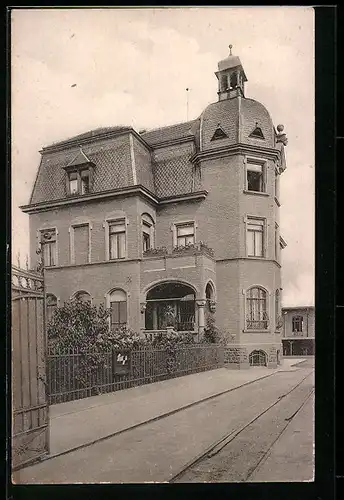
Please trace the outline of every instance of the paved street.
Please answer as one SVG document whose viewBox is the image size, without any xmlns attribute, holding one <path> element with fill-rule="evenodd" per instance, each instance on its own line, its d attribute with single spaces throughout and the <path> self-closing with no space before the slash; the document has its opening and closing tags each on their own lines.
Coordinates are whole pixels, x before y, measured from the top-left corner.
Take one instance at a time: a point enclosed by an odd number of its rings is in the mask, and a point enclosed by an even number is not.
<svg viewBox="0 0 344 500">
<path fill-rule="evenodd" d="M 293 480 L 312 480 L 312 461 L 313 423 L 311 402 L 295 413 L 313 388 L 313 362 L 308 360 L 296 368 L 284 371 L 275 371 L 269 376 L 185 409 L 85 447 L 45 461 L 41 463 L 21 470 L 14 474 L 14 481 L 18 483 L 97 483 L 101 482 L 118 483 L 167 482 L 223 437 L 242 428 L 266 410 L 262 415 L 212 458 L 211 467 L 204 461 L 196 467 L 203 471 L 194 475 L 195 469 L 189 469 L 175 480 L 183 482 L 195 481 L 243 481 L 260 480 L 279 481 L 288 476 L 288 467 L 283 468 L 284 456 L 292 463 L 292 469 L 297 471 L 302 478 Z M 293 445 L 290 445 L 290 432 L 293 436 Z M 234 372 L 228 371 L 229 376 L 236 376 Z M 169 381 L 170 392 L 174 381 Z M 177 388 L 180 381 L 174 380 Z M 278 469 L 275 476 L 275 461 Z"/>
</svg>

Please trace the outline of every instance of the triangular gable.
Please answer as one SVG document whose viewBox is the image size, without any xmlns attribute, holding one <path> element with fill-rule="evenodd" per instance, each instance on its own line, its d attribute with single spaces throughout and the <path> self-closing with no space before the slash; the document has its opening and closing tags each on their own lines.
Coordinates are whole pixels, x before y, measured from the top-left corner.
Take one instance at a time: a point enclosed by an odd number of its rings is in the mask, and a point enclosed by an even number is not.
<svg viewBox="0 0 344 500">
<path fill-rule="evenodd" d="M 220 126 L 218 126 L 213 135 L 211 139 L 211 141 L 221 139 L 228 138 L 227 134 L 226 134 Z"/>
<path fill-rule="evenodd" d="M 87 163 L 91 163 L 91 161 L 87 156 L 82 150 L 80 147 L 80 150 L 77 155 L 67 166 L 67 167 L 71 167 L 81 165 Z"/>
<path fill-rule="evenodd" d="M 251 133 L 249 136 L 250 137 L 256 138 L 265 139 L 265 138 L 262 131 L 260 127 L 256 126 L 256 127 Z"/>
</svg>

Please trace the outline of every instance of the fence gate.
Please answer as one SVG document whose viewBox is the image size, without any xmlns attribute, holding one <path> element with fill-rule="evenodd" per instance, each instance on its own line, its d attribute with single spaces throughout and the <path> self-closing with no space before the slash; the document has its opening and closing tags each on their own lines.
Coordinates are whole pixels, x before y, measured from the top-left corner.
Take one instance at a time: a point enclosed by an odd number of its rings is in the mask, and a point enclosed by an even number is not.
<svg viewBox="0 0 344 500">
<path fill-rule="evenodd" d="M 49 428 L 48 405 L 46 390 L 46 356 L 44 320 L 44 283 L 41 275 L 12 266 L 12 469 L 17 469 L 44 456 L 49 450 Z"/>
</svg>

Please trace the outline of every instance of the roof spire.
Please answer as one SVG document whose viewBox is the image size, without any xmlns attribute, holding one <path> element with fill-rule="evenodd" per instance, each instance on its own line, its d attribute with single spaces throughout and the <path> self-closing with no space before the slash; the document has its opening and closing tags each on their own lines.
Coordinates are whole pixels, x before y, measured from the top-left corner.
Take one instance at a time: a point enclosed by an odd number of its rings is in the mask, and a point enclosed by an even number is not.
<svg viewBox="0 0 344 500">
<path fill-rule="evenodd" d="M 230 52 L 230 56 L 232 56 L 232 50 L 233 46 L 231 43 L 229 46 Z"/>
</svg>

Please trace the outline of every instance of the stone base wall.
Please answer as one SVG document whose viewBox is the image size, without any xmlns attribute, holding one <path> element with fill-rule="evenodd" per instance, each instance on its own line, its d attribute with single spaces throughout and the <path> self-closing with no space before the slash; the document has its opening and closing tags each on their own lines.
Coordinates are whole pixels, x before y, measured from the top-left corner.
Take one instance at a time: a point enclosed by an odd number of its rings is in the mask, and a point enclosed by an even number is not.
<svg viewBox="0 0 344 500">
<path fill-rule="evenodd" d="M 235 369 L 249 368 L 249 360 L 247 350 L 245 347 L 235 346 L 226 346 L 224 349 L 224 365 L 226 368 Z"/>
<path fill-rule="evenodd" d="M 260 345 L 227 345 L 224 349 L 224 367 L 230 369 L 246 369 L 250 367 L 249 358 L 250 353 L 255 350 L 261 350 L 265 352 L 267 356 L 267 368 L 275 369 L 283 363 L 283 359 L 281 354 L 282 348 L 277 344 Z M 281 351 L 280 352 L 279 365 L 277 362 L 277 350 Z"/>
</svg>

